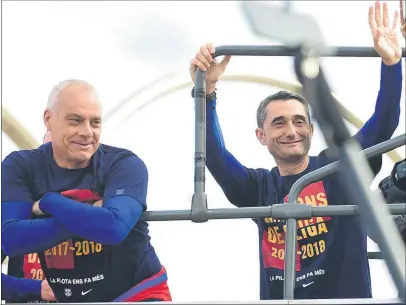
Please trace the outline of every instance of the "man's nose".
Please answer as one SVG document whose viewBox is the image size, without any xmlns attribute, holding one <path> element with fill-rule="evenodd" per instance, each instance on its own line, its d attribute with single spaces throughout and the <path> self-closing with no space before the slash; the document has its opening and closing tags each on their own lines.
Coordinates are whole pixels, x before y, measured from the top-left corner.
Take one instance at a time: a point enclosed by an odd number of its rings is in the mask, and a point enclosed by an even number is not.
<svg viewBox="0 0 406 305">
<path fill-rule="evenodd" d="M 295 126 L 290 122 L 286 124 L 286 130 L 285 128 L 286 137 L 293 138 L 295 138 L 297 134 Z"/>
<path fill-rule="evenodd" d="M 79 130 L 79 132 L 78 132 L 80 136 L 91 137 L 93 134 L 93 130 L 89 121 L 85 121 L 80 125 Z"/>
</svg>

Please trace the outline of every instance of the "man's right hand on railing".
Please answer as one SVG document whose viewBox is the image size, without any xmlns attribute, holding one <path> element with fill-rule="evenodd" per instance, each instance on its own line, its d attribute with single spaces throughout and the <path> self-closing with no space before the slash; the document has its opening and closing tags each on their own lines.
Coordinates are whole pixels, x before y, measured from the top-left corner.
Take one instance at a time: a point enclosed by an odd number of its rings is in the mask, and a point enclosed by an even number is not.
<svg viewBox="0 0 406 305">
<path fill-rule="evenodd" d="M 215 47 L 209 43 L 208 45 L 202 46 L 190 63 L 190 74 L 193 82 L 195 83 L 196 73 L 198 67 L 203 71 L 206 71 L 206 94 L 208 95 L 212 93 L 216 88 L 216 84 L 220 77 L 224 72 L 232 56 L 225 56 L 220 63 L 215 59 L 211 55 L 215 53 Z"/>
</svg>

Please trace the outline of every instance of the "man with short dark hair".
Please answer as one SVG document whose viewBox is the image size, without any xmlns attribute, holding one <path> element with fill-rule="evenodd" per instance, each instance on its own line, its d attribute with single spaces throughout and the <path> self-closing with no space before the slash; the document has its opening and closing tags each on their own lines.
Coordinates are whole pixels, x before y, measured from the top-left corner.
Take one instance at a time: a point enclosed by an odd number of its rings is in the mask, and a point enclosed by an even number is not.
<svg viewBox="0 0 406 305">
<path fill-rule="evenodd" d="M 38 251 L 42 268 L 58 302 L 107 302 L 170 301 L 171 297 L 167 283 L 167 274 L 150 242 L 148 224 L 139 217 L 147 209 L 146 201 L 148 182 L 148 169 L 139 157 L 129 150 L 100 144 L 102 121 L 101 103 L 94 87 L 83 80 L 66 80 L 54 87 L 50 94 L 44 116 L 45 128 L 53 134 L 51 142 L 33 150 L 16 151 L 7 156 L 2 163 L 2 250 L 10 257 Z M 102 206 L 93 206 L 94 202 L 102 202 Z M 30 220 L 32 211 L 35 217 Z"/>
<path fill-rule="evenodd" d="M 230 56 L 225 56 L 221 63 L 211 58 L 216 49 L 210 44 L 201 48 L 190 64 L 190 74 L 194 82 L 197 68 L 206 71 L 207 131 L 207 167 L 231 203 L 238 207 L 268 206 L 289 201 L 287 196 L 293 184 L 301 177 L 328 164 L 333 161 L 326 149 L 317 156 L 308 156 L 314 128 L 310 118 L 308 104 L 304 98 L 296 94 L 284 91 L 279 92 L 265 99 L 258 107 L 256 135 L 260 143 L 268 148 L 277 165 L 273 170 L 248 168 L 243 165 L 227 150 L 221 130 L 216 111 L 216 84 L 230 60 Z M 314 217 L 310 220 L 298 220 L 296 258 L 296 277 L 295 299 L 366 298 L 372 297 L 370 276 L 367 253 L 367 238 L 366 231 L 358 217 Z M 398 15 L 395 15 L 394 26 L 389 26 L 388 8 L 385 2 L 383 9 L 383 20 L 380 3 L 376 2 L 375 9 L 370 8 L 370 26 L 376 50 L 382 59 L 380 88 L 376 103 L 375 112 L 355 136 L 364 149 L 389 139 L 398 125 L 402 87 L 401 47 L 396 35 L 399 30 Z M 256 219 L 259 232 L 260 262 L 260 299 L 283 299 L 283 292 L 286 222 L 270 218 Z M 298 203 L 319 206 L 353 204 L 342 185 L 339 177 L 336 173 L 304 188 L 298 199 Z M 372 162 L 372 168 L 376 174 L 381 166 L 381 157 L 377 162 Z"/>
</svg>

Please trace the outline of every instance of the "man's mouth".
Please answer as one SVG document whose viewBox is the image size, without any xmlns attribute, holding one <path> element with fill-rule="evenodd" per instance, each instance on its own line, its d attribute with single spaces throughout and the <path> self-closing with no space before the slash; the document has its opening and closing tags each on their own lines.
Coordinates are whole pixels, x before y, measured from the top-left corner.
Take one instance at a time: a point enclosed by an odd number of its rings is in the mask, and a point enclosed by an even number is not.
<svg viewBox="0 0 406 305">
<path fill-rule="evenodd" d="M 302 140 L 296 140 L 298 141 L 283 142 L 279 142 L 280 144 L 287 145 L 291 145 L 296 144 L 302 142 Z"/>
<path fill-rule="evenodd" d="M 78 146 L 81 147 L 86 148 L 92 145 L 92 143 L 88 143 L 76 142 L 72 142 L 73 144 Z"/>
</svg>

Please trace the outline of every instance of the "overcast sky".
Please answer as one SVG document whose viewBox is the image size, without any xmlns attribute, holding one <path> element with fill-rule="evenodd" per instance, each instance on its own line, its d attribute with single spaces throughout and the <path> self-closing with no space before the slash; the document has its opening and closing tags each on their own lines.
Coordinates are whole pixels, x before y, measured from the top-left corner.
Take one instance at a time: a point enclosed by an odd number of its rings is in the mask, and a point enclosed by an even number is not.
<svg viewBox="0 0 406 305">
<path fill-rule="evenodd" d="M 149 169 L 150 179 L 148 201 L 150 210 L 175 209 L 189 209 L 193 191 L 194 113 L 189 87 L 168 95 L 129 117 L 131 111 L 161 91 L 188 81 L 188 64 L 202 43 L 212 42 L 216 45 L 237 44 L 263 44 L 267 41 L 253 37 L 235 1 L 198 2 L 129 2 L 62 2 L 39 2 L 3 2 L 3 65 L 2 70 L 3 82 L 2 105 L 23 123 L 37 140 L 41 141 L 45 131 L 42 116 L 49 91 L 59 81 L 70 78 L 86 79 L 98 89 L 103 101 L 106 114 L 134 91 L 170 72 L 175 72 L 180 74 L 138 96 L 131 105 L 116 114 L 116 121 L 104 130 L 103 143 L 129 148 L 143 158 Z M 169 274 L 169 281 L 174 301 L 246 301 L 259 299 L 259 272 L 257 230 L 252 220 L 218 220 L 202 224 L 183 222 L 150 223 L 152 242 Z M 221 82 L 218 86 L 218 114 L 228 149 L 246 166 L 272 168 L 274 163 L 271 157 L 255 138 L 255 113 L 258 102 L 277 89 L 262 85 L 245 83 Z M 333 91 L 337 93 L 341 102 L 365 122 L 372 115 L 379 86 L 380 59 L 338 59 L 323 60 Z M 368 23 L 368 7 L 373 1 L 358 1 L 345 2 L 298 1 L 293 3 L 293 8 L 316 16 L 329 45 L 373 46 Z M 227 73 L 258 75 L 296 82 L 290 58 L 233 58 Z M 398 296 L 383 261 L 371 261 L 373 290 L 374 298 L 388 298 Z M 208 172 L 207 187 L 209 208 L 232 208 Z M 317 129 L 310 152 L 317 154 L 326 145 Z M 18 148 L 2 133 L 2 158 Z M 385 156 L 384 167 L 373 185 L 390 173 L 393 163 Z M 394 135 L 406 132 L 403 118 Z M 376 250 L 376 244 L 369 242 L 369 250 Z M 391 13 L 399 2 L 391 1 Z M 404 147 L 397 151 L 404 156 Z M 405 117 L 403 105 L 401 118 Z"/>
</svg>

